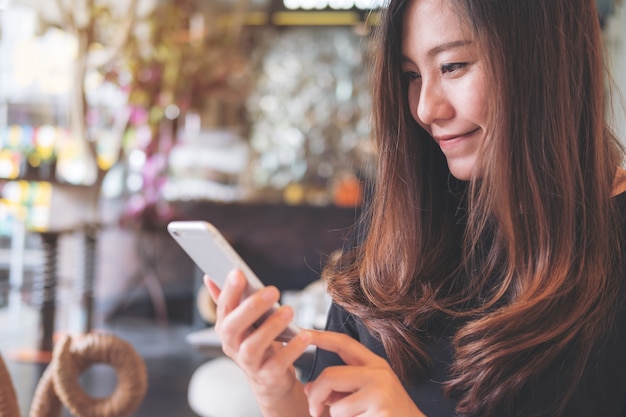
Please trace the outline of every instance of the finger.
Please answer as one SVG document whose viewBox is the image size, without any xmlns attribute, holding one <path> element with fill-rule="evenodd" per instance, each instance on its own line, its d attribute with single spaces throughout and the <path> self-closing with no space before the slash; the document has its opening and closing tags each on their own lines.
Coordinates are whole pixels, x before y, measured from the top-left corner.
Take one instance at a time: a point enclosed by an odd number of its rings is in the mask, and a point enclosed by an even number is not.
<svg viewBox="0 0 626 417">
<path fill-rule="evenodd" d="M 228 315 L 238 307 L 245 288 L 245 278 L 238 271 L 234 270 L 228 274 L 221 291 L 216 302 L 216 316 L 215 329 L 222 342 L 222 350 L 229 356 L 234 355 L 238 348 L 239 343 L 245 337 L 243 329 L 239 331 L 231 325 L 224 326 L 224 323 L 228 323 Z"/>
<path fill-rule="evenodd" d="M 255 323 L 256 328 L 246 339 L 242 344 L 242 358 L 249 351 L 252 353 L 273 345 L 279 335 L 285 331 L 293 319 L 294 315 L 293 307 L 287 306 L 280 306 L 277 310 L 266 316 L 261 324 Z M 285 359 L 277 364 L 282 367 L 286 363 L 290 364 L 301 355 L 308 345 L 313 337 L 309 334 L 302 335 L 307 342 L 304 346 L 300 343 L 296 344 L 277 344 L 281 352 L 281 356 Z M 293 355 L 288 354 L 293 351 Z"/>
<path fill-rule="evenodd" d="M 350 394 L 339 395 L 329 399 L 326 404 L 328 407 L 331 416 L 346 416 L 348 415 L 353 416 L 376 415 L 376 410 L 370 409 L 372 394 L 369 390 L 366 389 L 360 390 Z"/>
<path fill-rule="evenodd" d="M 359 390 L 370 380 L 364 368 L 352 366 L 334 366 L 327 368 L 313 381 L 306 384 L 305 391 L 309 399 L 310 403 L 325 405 L 332 401 L 336 394 L 342 394 L 351 393 Z"/>
<path fill-rule="evenodd" d="M 267 316 L 261 324 L 257 326 L 258 322 L 254 321 L 255 327 L 241 344 L 239 355 L 241 362 L 249 367 L 261 367 L 268 358 L 275 355 L 264 354 L 264 352 L 273 352 L 277 350 L 282 350 L 280 344 L 276 344 L 275 349 L 269 349 L 275 344 L 275 339 L 287 326 L 293 317 L 293 309 L 287 306 L 282 306 Z"/>
<path fill-rule="evenodd" d="M 261 324 L 263 316 L 271 314 L 270 311 L 278 305 L 278 301 L 280 298 L 280 293 L 276 287 L 272 286 L 267 286 L 257 291 L 241 300 L 237 309 L 231 312 L 232 317 L 244 323 L 249 327 L 257 327 L 255 323 Z"/>
<path fill-rule="evenodd" d="M 218 299 L 221 292 L 221 291 L 217 285 L 212 281 L 211 280 L 208 275 L 204 275 L 203 279 L 204 283 L 208 290 L 208 291 L 214 302 L 217 302 Z"/>
<path fill-rule="evenodd" d="M 246 283 L 245 278 L 239 270 L 234 270 L 229 272 L 222 290 L 221 289 L 217 302 L 217 311 L 218 317 L 225 317 L 239 305 Z"/>
<path fill-rule="evenodd" d="M 287 343 L 283 345 L 285 347 L 281 350 L 283 354 L 280 359 L 284 362 L 281 364 L 287 363 L 291 364 L 302 355 L 305 351 L 311 344 L 312 340 L 312 336 L 310 332 L 306 330 L 302 330 L 292 339 Z"/>
<path fill-rule="evenodd" d="M 277 350 L 278 354 L 272 355 L 263 363 L 263 367 L 270 373 L 274 375 L 283 373 L 285 369 L 291 367 L 296 360 L 301 356 L 310 344 L 312 337 L 308 331 L 301 331 L 287 343 L 279 345 Z"/>
<path fill-rule="evenodd" d="M 233 345 L 239 345 L 247 337 L 254 332 L 253 325 L 276 304 L 281 295 L 275 287 L 269 286 L 258 291 L 245 299 L 234 309 L 230 311 L 228 315 L 224 317 L 220 323 L 219 332 L 224 342 Z M 224 297 L 225 290 L 224 288 L 220 300 Z"/>
<path fill-rule="evenodd" d="M 383 359 L 369 350 L 359 342 L 347 335 L 328 331 L 312 331 L 313 340 L 312 344 L 317 346 L 318 348 L 336 353 L 347 365 L 361 366 L 375 362 L 383 361 Z"/>
<path fill-rule="evenodd" d="M 313 416 L 317 417 L 322 416 L 329 405 L 333 404 L 337 401 L 341 399 L 350 395 L 350 393 L 344 393 L 332 392 L 328 397 L 328 398 L 321 403 L 317 403 L 309 399 L 309 413 Z M 330 414 L 333 415 L 339 415 L 337 414 Z"/>
</svg>

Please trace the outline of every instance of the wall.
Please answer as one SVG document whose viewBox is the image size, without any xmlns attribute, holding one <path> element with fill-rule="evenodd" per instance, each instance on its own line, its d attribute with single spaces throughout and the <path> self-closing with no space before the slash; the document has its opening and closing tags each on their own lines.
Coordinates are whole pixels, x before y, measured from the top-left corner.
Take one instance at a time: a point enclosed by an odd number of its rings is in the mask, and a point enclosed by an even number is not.
<svg viewBox="0 0 626 417">
<path fill-rule="evenodd" d="M 615 81 L 615 85 L 616 89 L 612 91 L 612 99 L 615 115 L 614 125 L 616 132 L 626 146 L 626 107 L 624 99 L 624 95 L 626 91 L 626 3 L 622 1 L 620 5 L 616 7 L 615 11 L 606 21 L 605 31 L 607 46 L 609 53 L 609 65 Z"/>
</svg>

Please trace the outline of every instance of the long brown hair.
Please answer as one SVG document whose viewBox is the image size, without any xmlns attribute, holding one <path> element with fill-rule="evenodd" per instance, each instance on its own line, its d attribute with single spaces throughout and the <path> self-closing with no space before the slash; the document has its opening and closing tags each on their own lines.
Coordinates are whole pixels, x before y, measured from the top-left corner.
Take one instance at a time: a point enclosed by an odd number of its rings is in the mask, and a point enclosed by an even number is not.
<svg viewBox="0 0 626 417">
<path fill-rule="evenodd" d="M 332 299 L 357 316 L 382 340 L 392 367 L 405 381 L 425 372 L 429 361 L 425 348 L 426 337 L 444 320 L 454 317 L 462 323 L 454 337 L 455 357 L 446 391 L 458 399 L 457 412 L 468 415 L 559 415 L 576 388 L 592 350 L 610 324 L 618 299 L 619 242 L 617 216 L 611 197 L 613 179 L 622 160 L 623 150 L 605 122 L 605 77 L 601 31 L 594 0 L 467 0 L 454 3 L 482 45 L 491 87 L 490 119 L 492 128 L 479 161 L 481 177 L 464 183 L 453 178 L 437 145 L 410 116 L 401 66 L 401 33 L 403 12 L 411 0 L 391 0 L 379 26 L 373 72 L 373 132 L 376 136 L 379 156 L 376 184 L 371 202 L 363 216 L 368 228 L 360 243 L 326 268 L 325 276 Z M 537 410 L 527 408 L 526 394 L 542 398 Z M 550 394 L 539 397 L 545 386 L 552 390 Z"/>
</svg>

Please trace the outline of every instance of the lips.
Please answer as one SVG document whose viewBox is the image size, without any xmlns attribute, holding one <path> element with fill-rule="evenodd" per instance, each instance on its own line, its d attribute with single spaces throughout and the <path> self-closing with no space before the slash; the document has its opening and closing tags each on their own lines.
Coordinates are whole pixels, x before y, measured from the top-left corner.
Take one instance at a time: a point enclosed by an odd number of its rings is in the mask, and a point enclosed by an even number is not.
<svg viewBox="0 0 626 417">
<path fill-rule="evenodd" d="M 480 128 L 475 129 L 464 133 L 459 134 L 445 135 L 433 135 L 433 138 L 442 149 L 454 146 L 458 143 L 468 138 L 479 130 Z"/>
<path fill-rule="evenodd" d="M 434 140 L 439 143 L 442 142 L 446 142 L 454 140 L 463 138 L 471 135 L 480 129 L 478 128 L 468 132 L 459 134 L 441 135 L 433 135 Z"/>
</svg>

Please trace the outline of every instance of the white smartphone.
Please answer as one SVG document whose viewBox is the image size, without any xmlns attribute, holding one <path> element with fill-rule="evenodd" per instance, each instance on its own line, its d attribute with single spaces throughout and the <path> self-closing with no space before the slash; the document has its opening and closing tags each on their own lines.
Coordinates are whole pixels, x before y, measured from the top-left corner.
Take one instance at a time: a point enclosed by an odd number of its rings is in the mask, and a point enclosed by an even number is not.
<svg viewBox="0 0 626 417">
<path fill-rule="evenodd" d="M 223 287 L 227 274 L 232 270 L 236 268 L 242 271 L 248 282 L 243 297 L 247 297 L 265 286 L 213 224 L 205 221 L 173 221 L 168 224 L 167 229 L 170 234 L 194 262 L 219 288 Z M 292 322 L 276 339 L 285 343 L 290 340 L 300 331 Z M 255 323 L 253 327 L 257 327 L 278 307 L 277 303 L 272 309 L 262 316 L 260 320 Z"/>
</svg>

